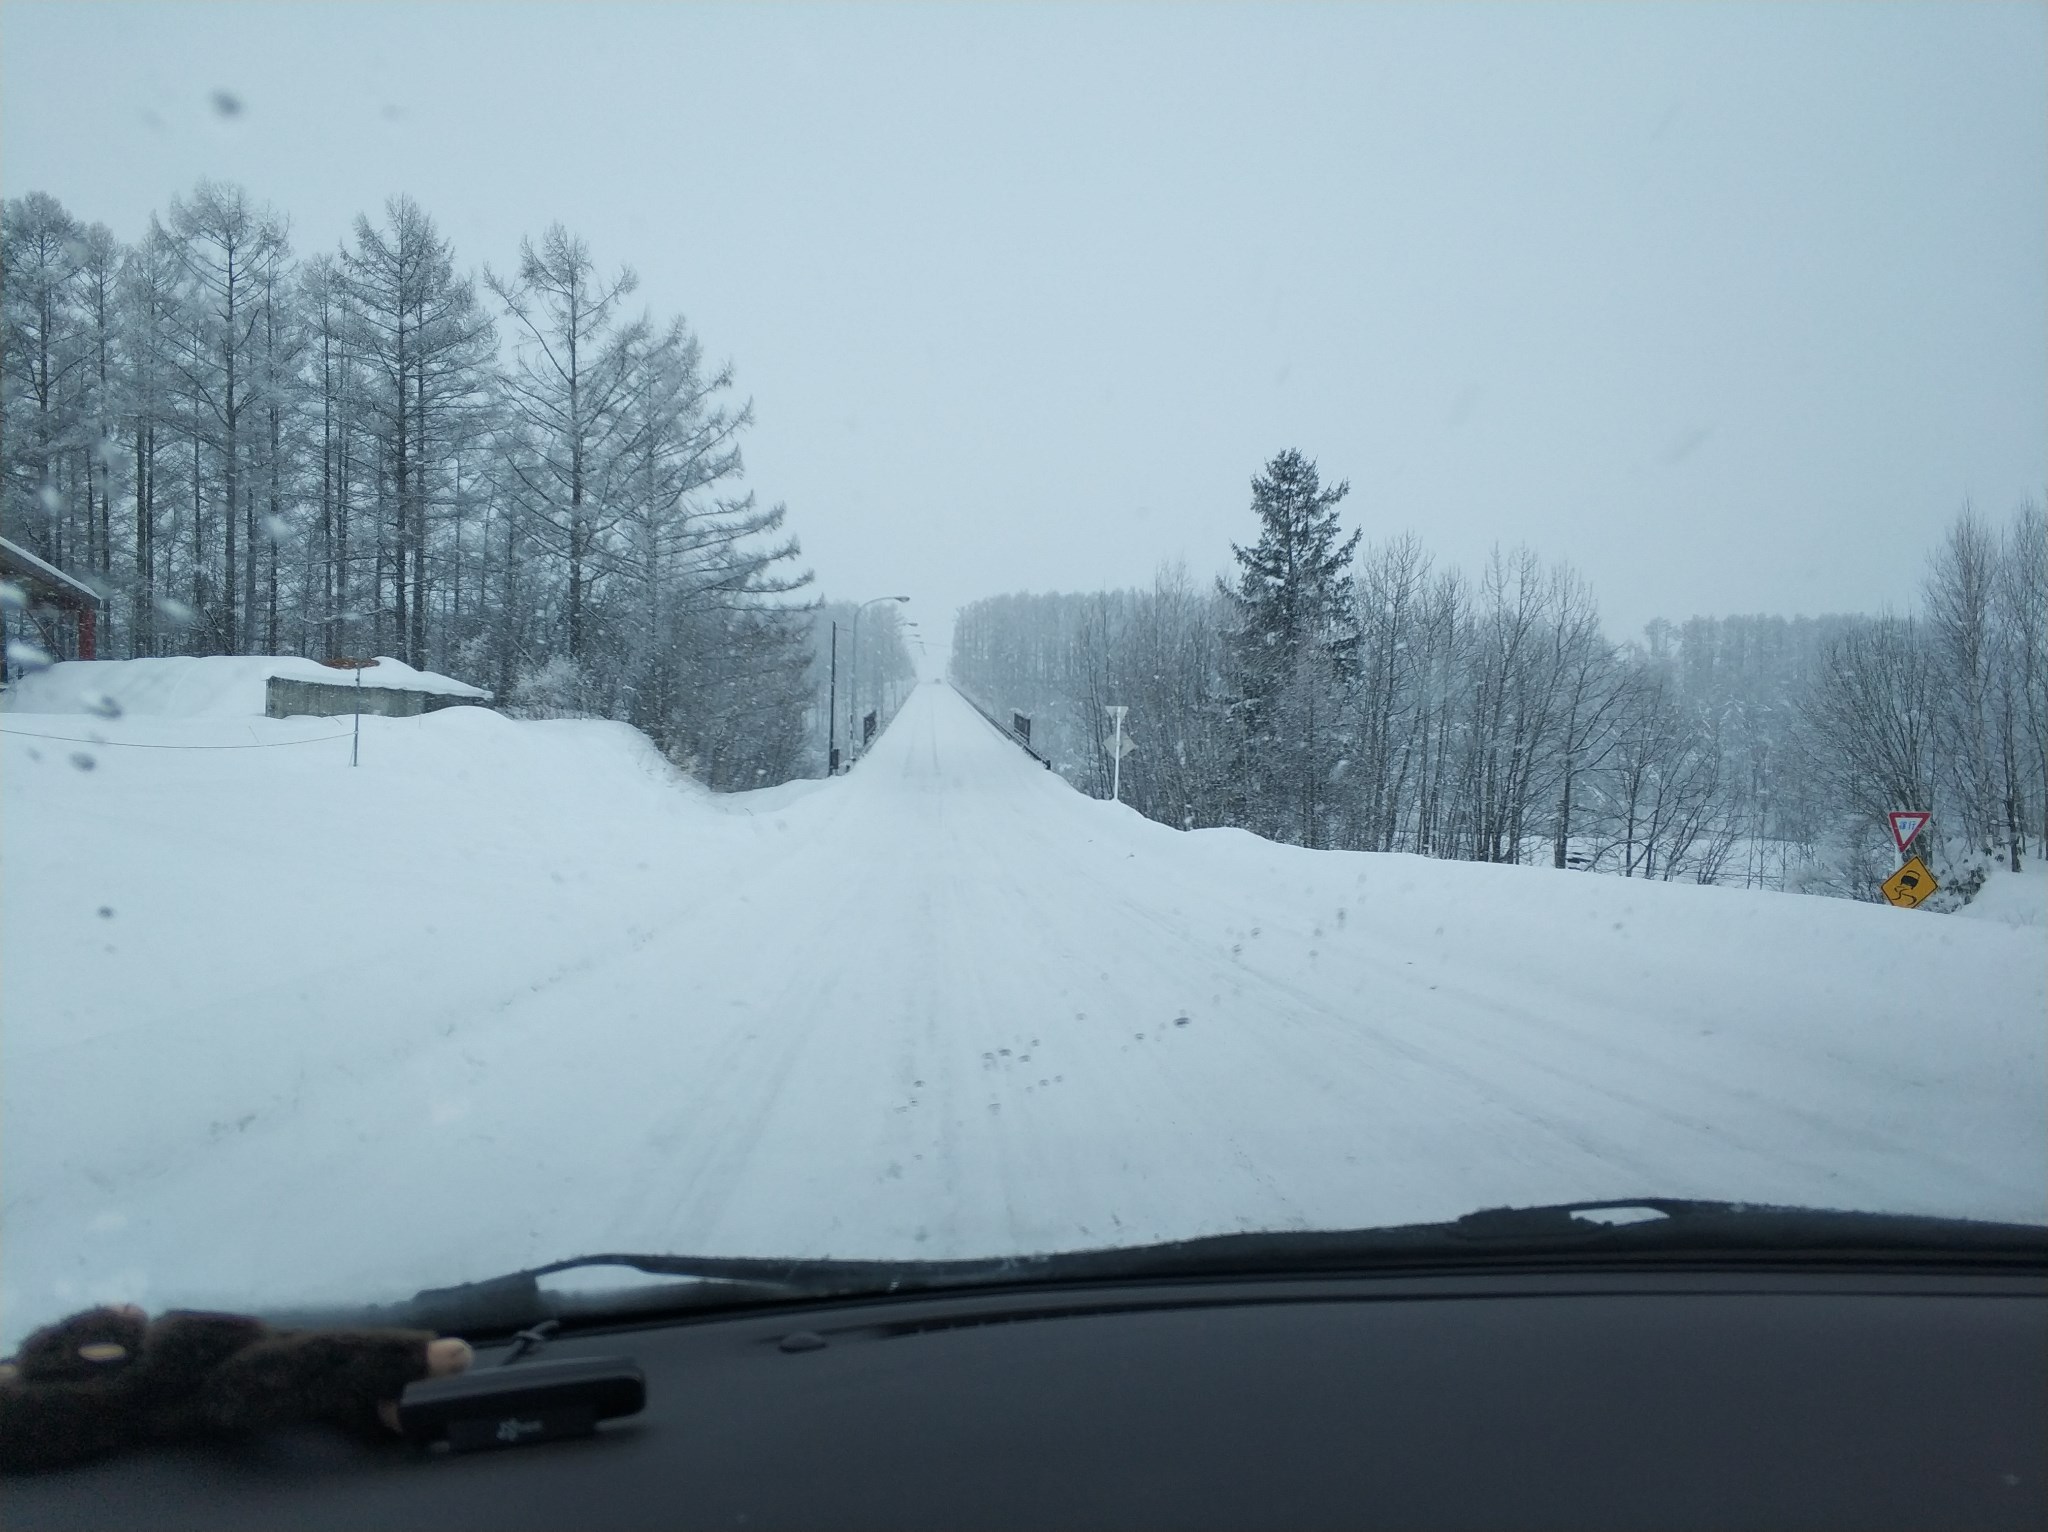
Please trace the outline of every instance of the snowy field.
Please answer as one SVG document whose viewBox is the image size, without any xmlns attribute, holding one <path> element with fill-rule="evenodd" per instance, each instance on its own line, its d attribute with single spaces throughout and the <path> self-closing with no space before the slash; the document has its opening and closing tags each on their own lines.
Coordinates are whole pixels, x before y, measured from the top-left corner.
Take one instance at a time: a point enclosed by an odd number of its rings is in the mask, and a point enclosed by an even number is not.
<svg viewBox="0 0 2048 1532">
<path fill-rule="evenodd" d="M 513 722 L 478 708 L 363 722 L 361 769 L 349 769 L 348 719 L 270 719 L 193 674 L 184 703 L 105 717 L 13 707 L 0 720 L 0 1345 L 85 1299 L 236 1305 L 381 1298 L 592 1250 L 943 1257 L 1096 1245 L 1265 1227 L 1354 1226 L 1453 1216 L 1484 1205 L 1663 1194 L 2048 1220 L 2048 943 L 2033 919 L 1944 917 L 1819 898 L 1270 845 L 1236 830 L 1180 834 L 1074 792 L 1003 740 L 944 685 L 924 685 L 849 777 L 718 799 L 682 780 L 622 724 Z M 2030 876 L 1997 894 L 2025 917 L 2045 886 Z"/>
</svg>

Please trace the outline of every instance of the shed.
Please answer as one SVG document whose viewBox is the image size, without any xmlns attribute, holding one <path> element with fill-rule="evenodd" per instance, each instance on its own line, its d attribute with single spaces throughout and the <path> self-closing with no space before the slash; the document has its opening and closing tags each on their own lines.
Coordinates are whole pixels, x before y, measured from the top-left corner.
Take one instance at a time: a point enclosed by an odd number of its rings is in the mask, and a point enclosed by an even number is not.
<svg viewBox="0 0 2048 1532">
<path fill-rule="evenodd" d="M 49 651 L 54 659 L 95 659 L 98 615 L 105 603 L 103 596 L 89 585 L 9 539 L 0 536 L 0 577 L 20 588 L 26 598 L 26 613 L 37 632 L 39 646 Z"/>
<path fill-rule="evenodd" d="M 357 713 L 397 717 L 411 717 L 453 706 L 487 704 L 492 700 L 491 692 L 386 659 L 349 660 L 336 659 L 317 662 L 333 675 L 333 679 L 307 674 L 269 676 L 266 683 L 266 716 L 277 718 L 296 716 L 339 716 Z"/>
</svg>

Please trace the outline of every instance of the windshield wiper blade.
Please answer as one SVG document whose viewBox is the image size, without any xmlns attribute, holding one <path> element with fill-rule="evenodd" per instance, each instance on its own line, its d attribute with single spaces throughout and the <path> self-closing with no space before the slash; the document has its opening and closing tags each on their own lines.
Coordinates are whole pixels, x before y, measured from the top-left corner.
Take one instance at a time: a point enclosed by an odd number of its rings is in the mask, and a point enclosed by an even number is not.
<svg viewBox="0 0 2048 1532">
<path fill-rule="evenodd" d="M 2003 1250 L 2048 1251 L 2048 1227 L 1938 1216 L 1694 1199 L 1652 1197 L 1480 1210 L 1445 1226 L 1463 1240 L 1600 1242 L 1643 1248 L 1776 1251 L 1800 1250 L 1873 1251 L 1925 1250 L 1931 1253 Z"/>
<path fill-rule="evenodd" d="M 614 1252 L 574 1257 L 471 1282 L 419 1291 L 412 1299 L 380 1312 L 377 1322 L 441 1329 L 517 1330 L 549 1318 L 572 1319 L 677 1309 L 722 1307 L 826 1297 L 988 1285 L 1065 1275 L 1061 1268 L 1073 1257 L 1060 1253 L 946 1260 L 912 1260 L 719 1256 Z M 541 1285 L 547 1276 L 606 1267 L 622 1268 L 665 1280 L 638 1287 L 550 1292 Z M 1106 1269 L 1115 1267 L 1117 1249 L 1079 1253 Z"/>
<path fill-rule="evenodd" d="M 903 1263 L 865 1260 L 701 1256 L 631 1252 L 612 1252 L 581 1256 L 448 1287 L 424 1289 L 401 1307 L 422 1327 L 518 1328 L 545 1319 L 646 1307 L 688 1307 L 772 1301 L 888 1288 L 903 1269 Z M 583 1293 L 546 1291 L 541 1281 L 559 1274 L 607 1267 L 620 1268 L 667 1280 L 641 1288 Z"/>
<path fill-rule="evenodd" d="M 1222 1235 L 1129 1251 L 1126 1270 L 1155 1275 L 1295 1271 L 1310 1274 L 1348 1270 L 1384 1270 L 1406 1265 L 1467 1266 L 1530 1258 L 1704 1258 L 1766 1261 L 1911 1257 L 1939 1260 L 2048 1262 L 2048 1227 L 1940 1217 L 1654 1197 L 1483 1209 L 1446 1222 L 1337 1231 L 1308 1230 Z"/>
<path fill-rule="evenodd" d="M 703 1256 L 682 1254 L 604 1253 L 575 1257 L 472 1282 L 422 1290 L 408 1301 L 377 1308 L 272 1315 L 278 1322 L 395 1324 L 463 1333 L 515 1332 L 548 1319 L 585 1320 L 826 1298 L 1066 1282 L 1476 1269 L 1529 1260 L 1639 1262 L 1697 1258 L 1766 1262 L 1922 1260 L 2048 1265 L 2048 1227 L 1949 1218 L 1670 1198 L 1644 1198 L 1482 1209 L 1447 1222 L 1337 1230 L 1253 1231 L 1156 1243 L 974 1259 L 912 1260 Z M 548 1291 L 541 1283 L 550 1276 L 604 1267 L 623 1268 L 662 1280 L 637 1288 Z"/>
</svg>

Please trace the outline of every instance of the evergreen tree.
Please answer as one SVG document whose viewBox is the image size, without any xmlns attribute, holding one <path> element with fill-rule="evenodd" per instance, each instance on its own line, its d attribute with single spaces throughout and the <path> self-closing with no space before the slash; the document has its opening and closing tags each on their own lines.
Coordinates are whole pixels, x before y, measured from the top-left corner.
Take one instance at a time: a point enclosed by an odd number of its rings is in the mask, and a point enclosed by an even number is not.
<svg viewBox="0 0 2048 1532">
<path fill-rule="evenodd" d="M 1240 575 L 1232 598 L 1235 620 L 1229 639 L 1240 755 L 1236 777 L 1244 796 L 1242 821 L 1273 837 L 1313 847 L 1328 843 L 1327 788 L 1342 754 L 1344 697 L 1355 675 L 1359 635 L 1349 569 L 1361 534 L 1341 539 L 1336 507 L 1350 489 L 1347 482 L 1324 488 L 1314 462 L 1290 448 L 1276 455 L 1252 484 L 1252 509 L 1260 520 L 1260 537 L 1250 548 L 1232 544 Z"/>
</svg>

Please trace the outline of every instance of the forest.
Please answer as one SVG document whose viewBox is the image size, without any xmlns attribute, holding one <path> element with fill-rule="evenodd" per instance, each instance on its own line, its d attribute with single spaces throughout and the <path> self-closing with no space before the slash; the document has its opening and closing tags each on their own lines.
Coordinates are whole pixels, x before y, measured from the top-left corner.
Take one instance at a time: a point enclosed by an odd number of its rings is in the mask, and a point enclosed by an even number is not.
<svg viewBox="0 0 2048 1532">
<path fill-rule="evenodd" d="M 972 603 L 957 620 L 950 666 L 956 682 L 994 716 L 1029 718 L 1032 744 L 1077 786 L 1180 828 L 1233 826 L 1293 844 L 1604 870 L 1631 876 L 1878 897 L 1877 883 L 1897 864 L 1885 816 L 1892 810 L 1932 810 L 1922 850 L 1945 885 L 1936 908 L 1968 898 L 1992 864 L 2048 854 L 2048 552 L 2040 507 L 2024 505 L 2001 527 L 1964 508 L 1929 555 L 1917 611 L 1883 615 L 1706 617 L 1650 624 L 1640 639 L 1617 643 L 1603 632 L 1595 595 L 1572 569 L 1525 548 L 1497 549 L 1476 574 L 1438 565 L 1419 538 L 1342 536 L 1338 509 L 1349 485 L 1325 485 L 1315 464 L 1292 449 L 1274 457 L 1252 484 L 1249 544 L 1233 547 L 1233 579 L 1204 582 L 1178 566 L 1161 569 L 1150 589 L 1000 597 Z M 1127 753 L 1116 770 L 1113 707 L 1122 707 Z"/>
<path fill-rule="evenodd" d="M 866 710 L 886 718 L 915 674 L 897 605 L 820 602 L 785 514 L 745 488 L 741 444 L 754 412 L 684 320 L 635 308 L 636 277 L 558 225 L 522 242 L 510 265 L 468 270 L 425 209 L 395 196 L 332 251 L 296 252 L 286 218 L 234 185 L 201 181 L 127 243 L 36 192 L 0 204 L 0 532 L 101 592 L 98 654 L 111 658 L 180 654 L 388 655 L 487 686 L 515 713 L 616 717 L 644 729 L 679 767 L 727 790 L 823 772 L 828 740 L 847 746 Z M 1234 826 L 1303 846 L 1383 850 L 1868 896 L 1892 863 L 1886 812 L 1931 809 L 1927 847 L 1950 901 L 1966 898 L 1989 864 L 2048 852 L 2048 552 L 2038 505 L 1993 523 L 1965 506 L 1930 553 L 1916 610 L 1878 615 L 1698 617 L 1614 641 L 1583 578 L 1527 548 L 1498 549 L 1476 573 L 1440 566 L 1419 538 L 1339 532 L 1347 489 L 1290 449 L 1253 479 L 1248 531 L 1220 582 L 1164 568 L 1148 590 L 991 597 L 964 607 L 954 627 L 952 678 L 995 716 L 1027 715 L 1038 747 L 1074 785 L 1181 828 Z M 10 610 L 8 634 L 62 658 L 68 630 Z M 1123 707 L 1130 752 L 1116 766 L 1111 706 Z"/>
<path fill-rule="evenodd" d="M 641 727 L 678 764 L 716 788 L 749 787 L 823 770 L 829 625 L 780 505 L 763 505 L 745 488 L 741 442 L 754 417 L 729 365 L 712 364 L 686 321 L 636 308 L 633 270 L 607 266 L 559 224 L 523 242 L 510 265 L 468 270 L 427 211 L 395 196 L 332 251 L 296 252 L 285 216 L 233 185 L 201 181 L 127 243 L 37 191 L 0 205 L 0 527 L 8 538 L 101 592 L 96 651 L 104 659 L 186 654 L 388 655 L 486 686 L 512 711 L 616 717 Z M 900 686 L 912 670 L 893 612 L 870 612 L 862 643 L 873 687 Z M 27 611 L 7 615 L 28 648 L 64 658 L 70 632 Z"/>
</svg>

